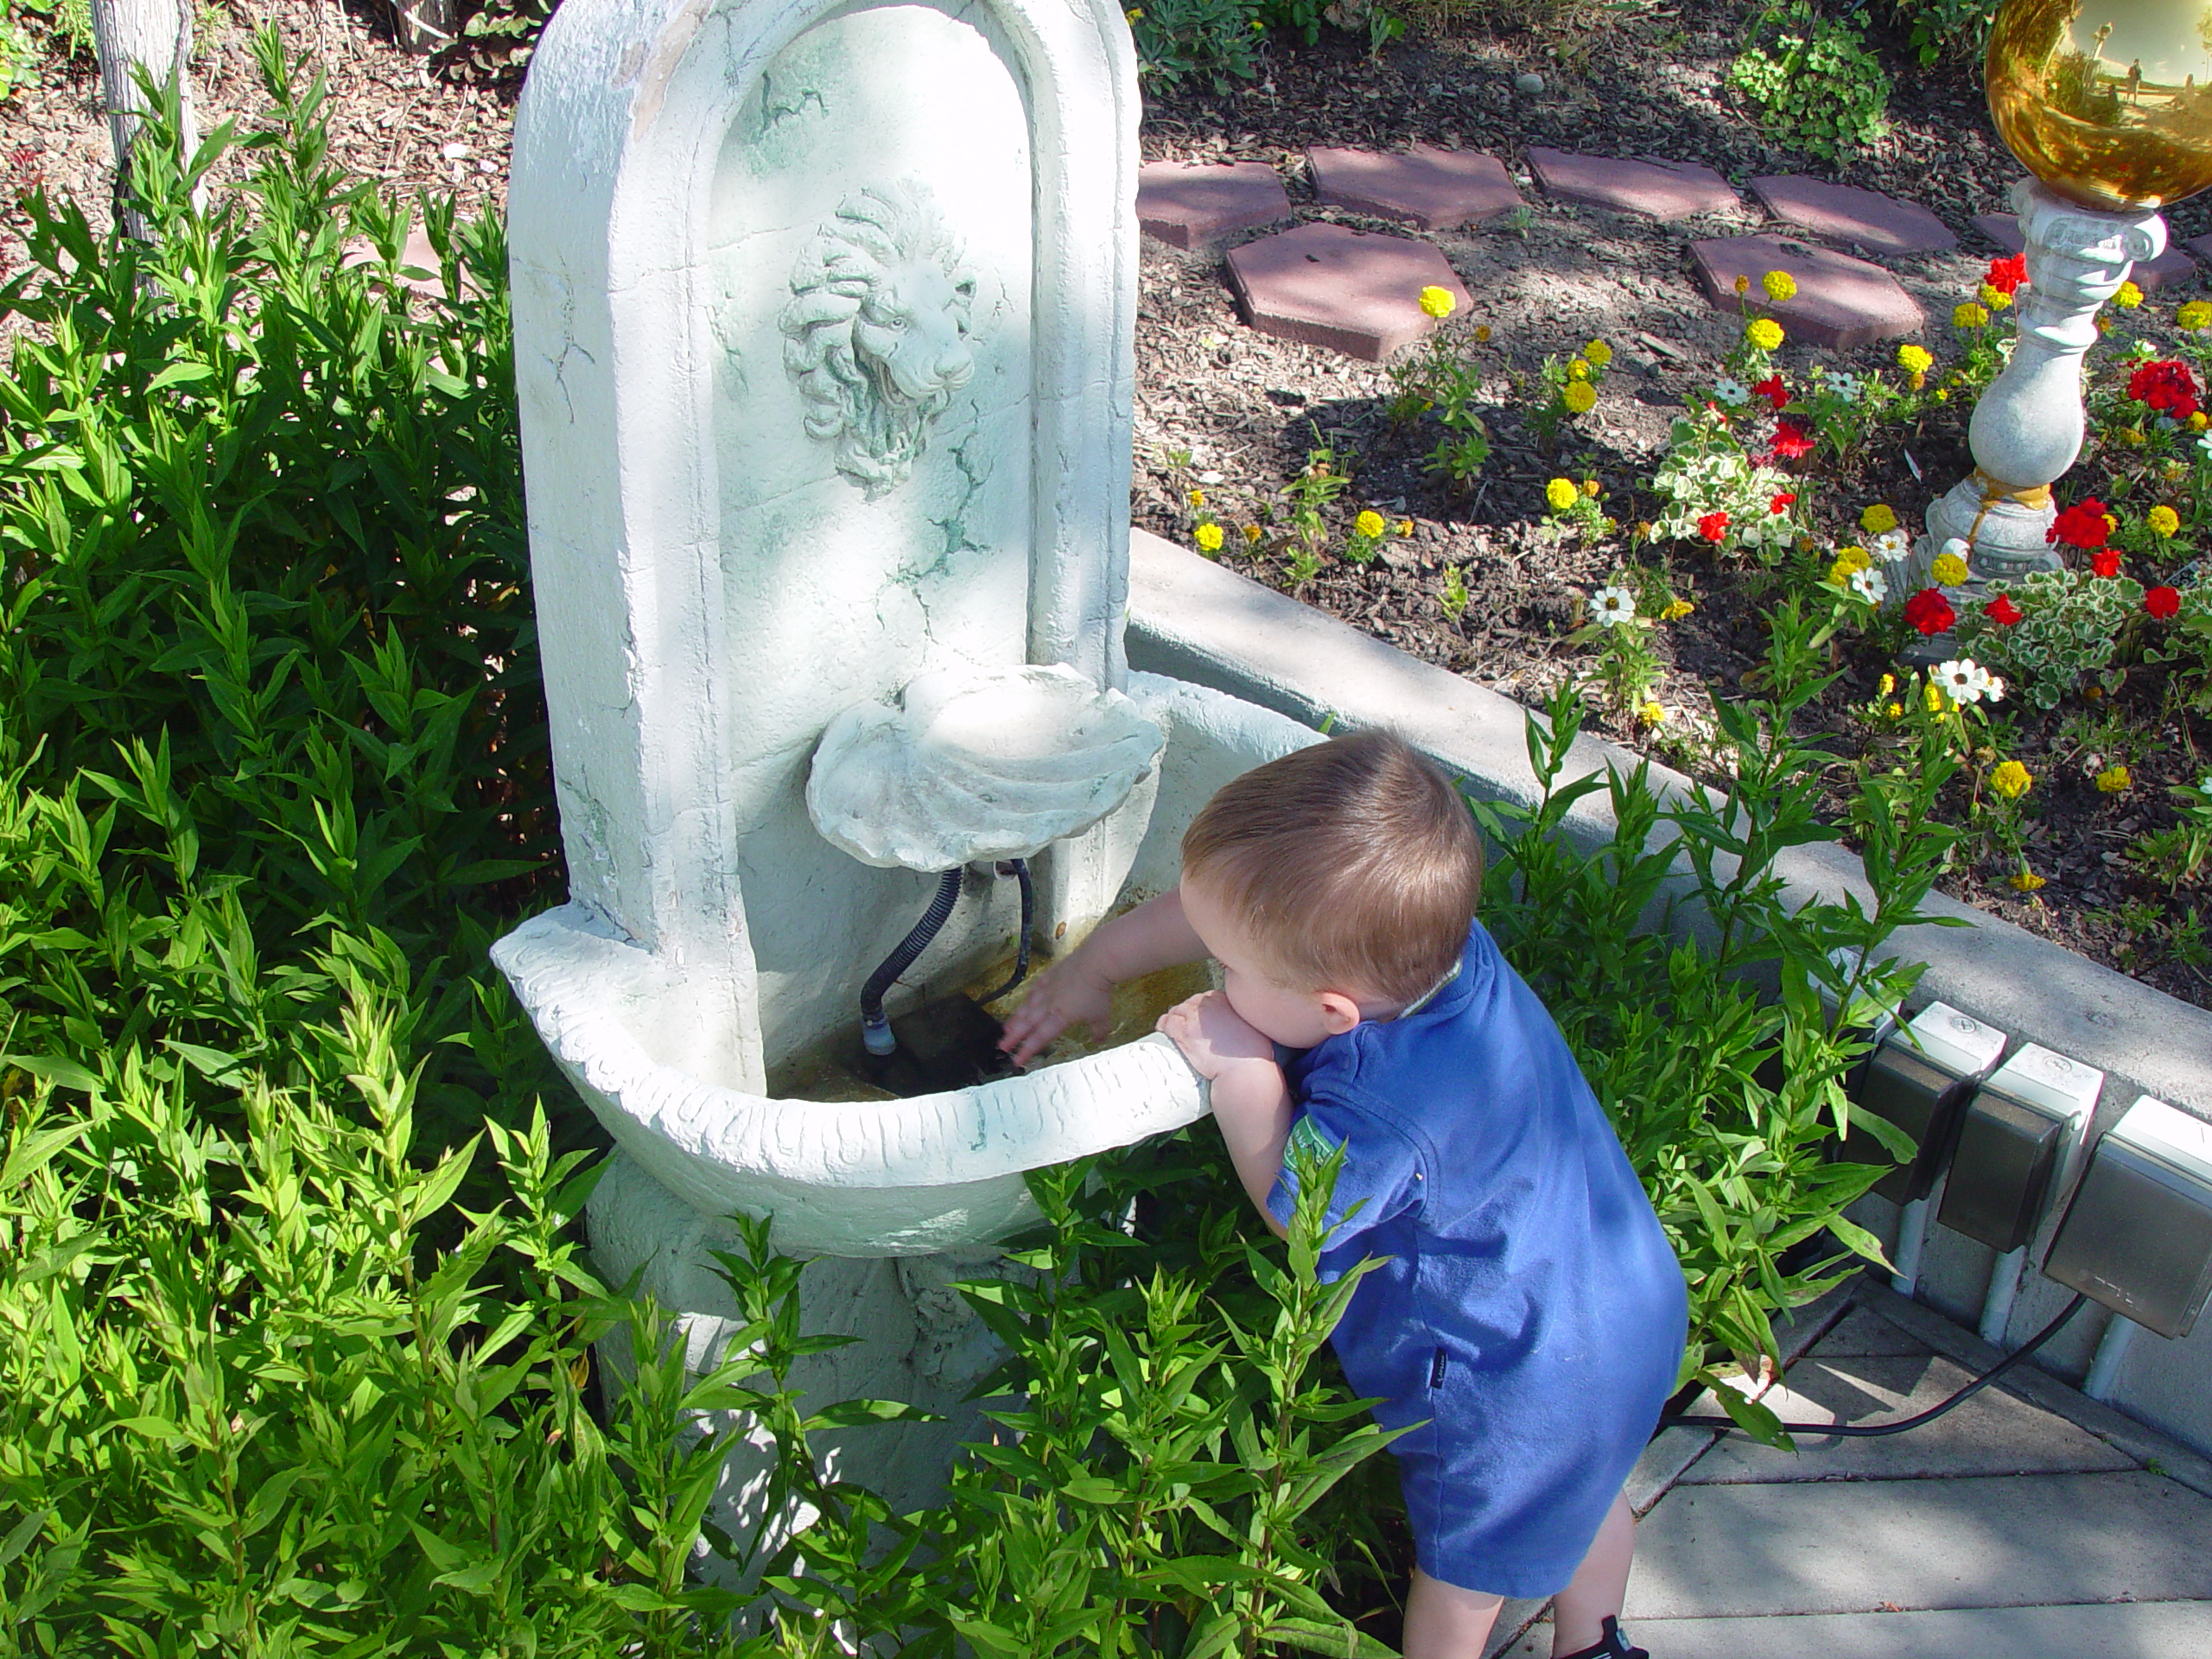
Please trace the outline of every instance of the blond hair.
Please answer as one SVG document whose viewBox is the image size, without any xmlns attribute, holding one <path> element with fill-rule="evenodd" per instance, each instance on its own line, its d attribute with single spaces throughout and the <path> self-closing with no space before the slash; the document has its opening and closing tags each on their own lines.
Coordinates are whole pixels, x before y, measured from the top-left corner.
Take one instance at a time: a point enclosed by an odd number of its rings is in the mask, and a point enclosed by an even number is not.
<svg viewBox="0 0 2212 1659">
<path fill-rule="evenodd" d="M 1252 943 L 1284 984 L 1299 990 L 1337 990 L 1402 1005 L 1418 999 L 1449 972 L 1463 951 L 1482 885 L 1483 849 L 1471 815 L 1453 785 L 1402 739 L 1384 730 L 1341 737 L 1293 753 L 1236 778 L 1216 794 L 1189 826 L 1182 843 L 1185 880 L 1197 880 L 1248 928 Z"/>
</svg>

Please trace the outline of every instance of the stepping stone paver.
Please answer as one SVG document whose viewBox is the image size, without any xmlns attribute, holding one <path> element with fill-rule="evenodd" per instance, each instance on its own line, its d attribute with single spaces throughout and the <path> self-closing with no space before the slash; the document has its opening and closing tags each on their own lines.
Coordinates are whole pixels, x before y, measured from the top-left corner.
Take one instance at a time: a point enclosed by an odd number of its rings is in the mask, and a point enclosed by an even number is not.
<svg viewBox="0 0 2212 1659">
<path fill-rule="evenodd" d="M 2115 1600 L 2212 1599 L 2212 1502 L 2159 1475 L 2141 1471 L 2065 1475 L 1677 1486 L 1642 1522 L 1626 1620 L 1858 1612 L 1891 1605 L 1900 1609 L 2015 1606 Z"/>
<path fill-rule="evenodd" d="M 1319 202 L 1408 222 L 1422 230 L 1452 229 L 1481 223 L 1526 205 L 1503 163 L 1493 156 L 1415 143 L 1408 152 L 1392 153 L 1318 146 L 1308 150 Z"/>
<path fill-rule="evenodd" d="M 2193 280 L 2197 273 L 2196 261 L 2181 247 L 2171 246 L 2155 260 L 2135 263 L 2129 276 L 2147 295 L 2164 287 Z M 1979 231 L 2010 255 L 2023 252 L 2025 244 L 2015 214 L 1992 213 L 1975 216 L 1972 222 Z M 2196 238 L 2184 246 L 2195 247 L 2201 243 L 2209 245 L 2199 250 L 2212 258 L 2212 237 Z"/>
<path fill-rule="evenodd" d="M 1993 1387 L 1929 1424 L 1891 1438 L 1823 1437 L 1815 1433 L 1797 1432 L 1796 1453 L 1766 1447 L 1741 1435 L 1727 1435 L 1679 1478 L 1682 1485 L 1839 1479 L 1911 1479 L 1997 1474 L 2067 1473 L 2135 1469 L 2135 1461 L 2063 1419 Z M 1946 1359 L 1925 1355 L 1915 1357 L 1806 1358 L 1789 1370 L 1785 1387 L 1768 1391 L 1763 1400 L 1786 1422 L 1878 1422 L 1926 1410 L 1967 1385 L 1971 1375 Z"/>
<path fill-rule="evenodd" d="M 2212 1653 L 2212 1603 L 2194 1600 L 1758 1618 L 1645 1620 L 1626 1631 L 1631 1640 L 1667 1659 L 2181 1659 L 2184 1655 Z M 1504 1651 L 1514 1658 L 1550 1655 L 1550 1628 L 1547 1623 Z"/>
<path fill-rule="evenodd" d="M 1835 244 L 1854 245 L 1864 252 L 1902 254 L 1942 251 L 1957 246 L 1957 238 L 1929 208 L 1872 192 L 1802 175 L 1754 177 L 1750 188 L 1772 216 Z"/>
<path fill-rule="evenodd" d="M 1751 297 L 1798 340 L 1834 348 L 1853 347 L 1918 332 L 1926 321 L 1921 307 L 1889 272 L 1870 263 L 1789 238 L 1764 234 L 1692 241 L 1690 249 L 1699 282 L 1715 308 L 1735 312 L 1743 302 L 1734 286 L 1739 276 L 1749 280 Z M 1760 285 L 1766 272 L 1786 270 L 1797 283 L 1797 293 L 1777 305 L 1766 301 Z"/>
<path fill-rule="evenodd" d="M 1258 162 L 1211 163 L 1164 161 L 1144 163 L 1139 171 L 1138 215 L 1142 231 L 1177 248 L 1189 250 L 1238 231 L 1267 226 L 1294 216 L 1281 178 L 1274 168 Z"/>
<path fill-rule="evenodd" d="M 1227 256 L 1231 280 L 1249 324 L 1263 334 L 1333 349 L 1375 363 L 1427 333 L 1434 325 L 1417 302 L 1422 288 L 1437 285 L 1452 293 L 1459 310 L 1470 306 L 1469 294 L 1440 251 L 1427 242 L 1315 222 L 1239 245 Z"/>
<path fill-rule="evenodd" d="M 1699 164 L 1585 156 L 1541 147 L 1528 149 L 1529 161 L 1545 192 L 1555 197 L 1667 220 L 1728 210 L 1741 206 L 1737 194 L 1716 171 Z"/>
</svg>

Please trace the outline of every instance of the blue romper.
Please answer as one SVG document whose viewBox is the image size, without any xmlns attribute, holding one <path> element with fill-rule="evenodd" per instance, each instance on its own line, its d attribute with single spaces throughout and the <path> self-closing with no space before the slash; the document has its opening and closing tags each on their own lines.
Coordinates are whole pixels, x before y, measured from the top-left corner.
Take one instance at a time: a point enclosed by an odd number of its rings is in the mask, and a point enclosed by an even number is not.
<svg viewBox="0 0 2212 1659">
<path fill-rule="evenodd" d="M 1293 1139 L 1319 1151 L 1347 1146 L 1328 1219 L 1361 1205 L 1319 1259 L 1325 1281 L 1371 1255 L 1389 1259 L 1361 1282 L 1332 1340 L 1353 1391 L 1381 1400 L 1373 1414 L 1387 1428 L 1426 1423 L 1395 1442 L 1421 1570 L 1446 1585 L 1510 1597 L 1547 1598 L 1570 1580 L 1674 1391 L 1687 1333 L 1687 1291 L 1681 1268 L 1616 1136 L 1554 1020 L 1478 921 L 1454 977 L 1395 1020 L 1364 1023 L 1290 1058 L 1286 1069 L 1297 1108 Z M 1287 1224 L 1295 1182 L 1287 1165 L 1269 1196 L 1269 1211 Z"/>
</svg>

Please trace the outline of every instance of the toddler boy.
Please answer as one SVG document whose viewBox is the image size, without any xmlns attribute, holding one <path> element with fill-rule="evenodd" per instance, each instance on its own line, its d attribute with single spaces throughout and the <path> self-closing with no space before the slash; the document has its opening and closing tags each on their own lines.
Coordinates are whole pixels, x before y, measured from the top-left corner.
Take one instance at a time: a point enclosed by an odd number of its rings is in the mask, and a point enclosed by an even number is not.
<svg viewBox="0 0 2212 1659">
<path fill-rule="evenodd" d="M 1210 1084 L 1212 1109 L 1245 1189 L 1280 1233 L 1296 1201 L 1287 1142 L 1346 1151 L 1326 1219 L 1344 1224 L 1320 1259 L 1325 1280 L 1372 1255 L 1387 1260 L 1361 1282 L 1332 1340 L 1350 1383 L 1386 1428 L 1421 1425 L 1394 1442 L 1417 1550 L 1402 1648 L 1408 1659 L 1478 1659 L 1503 1597 L 1554 1598 L 1554 1659 L 1637 1656 L 1618 1628 L 1633 1546 L 1633 1522 L 1620 1489 L 1674 1388 L 1686 1336 L 1686 1289 L 1681 1270 L 1620 1146 L 1554 1021 L 1474 918 L 1483 856 L 1471 817 L 1449 782 L 1395 735 L 1369 732 L 1304 749 L 1241 776 L 1214 796 L 1185 835 L 1182 887 L 1105 925 L 1038 982 L 1007 1025 L 1005 1046 L 1024 1063 L 1072 1022 L 1104 1031 L 1111 987 L 1143 973 L 1210 956 L 1221 964 L 1224 989 L 1182 1002 L 1160 1023 Z"/>
</svg>

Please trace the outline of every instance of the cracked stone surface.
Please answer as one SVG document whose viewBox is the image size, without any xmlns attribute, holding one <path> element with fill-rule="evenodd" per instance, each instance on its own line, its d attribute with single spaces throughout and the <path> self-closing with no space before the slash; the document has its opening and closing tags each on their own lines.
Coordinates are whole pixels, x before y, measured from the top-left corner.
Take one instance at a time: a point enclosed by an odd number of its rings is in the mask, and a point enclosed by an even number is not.
<svg viewBox="0 0 2212 1659">
<path fill-rule="evenodd" d="M 2193 248 L 2212 258 L 2212 236 L 2197 238 L 2181 246 L 2171 246 L 2155 260 L 2136 263 L 2129 276 L 2145 294 L 2195 280 L 2197 271 L 2196 262 L 2183 247 Z M 1979 231 L 2011 255 L 2023 252 L 2025 244 L 2015 214 L 1990 213 L 1974 216 L 1972 222 Z"/>
<path fill-rule="evenodd" d="M 1889 272 L 1870 263 L 1783 237 L 1758 234 L 1692 241 L 1690 250 L 1699 284 L 1716 308 L 1734 312 L 1742 303 L 1735 285 L 1738 276 L 1748 279 L 1751 292 L 1794 339 L 1834 348 L 1853 347 L 1919 332 L 1926 321 L 1922 308 Z M 1787 302 L 1767 304 L 1758 286 L 1766 272 L 1777 270 L 1787 271 L 1797 283 L 1797 292 Z"/>
<path fill-rule="evenodd" d="M 1294 212 L 1278 173 L 1268 164 L 1254 162 L 1213 163 L 1163 161 L 1144 163 L 1140 171 L 1137 207 L 1141 231 L 1174 246 L 1186 251 L 1239 231 L 1267 226 L 1292 217 Z"/>
<path fill-rule="evenodd" d="M 1917 203 L 1902 201 L 1878 193 L 1801 175 L 1754 177 L 1750 188 L 1771 215 L 1809 233 L 1838 245 L 1854 245 L 1862 252 L 1902 254 L 1943 251 L 1957 245 L 1957 239 L 1932 212 Z"/>
<path fill-rule="evenodd" d="M 1487 154 L 1415 144 L 1408 151 L 1395 153 L 1328 147 L 1308 149 L 1319 201 L 1407 222 L 1424 231 L 1481 224 L 1525 204 L 1501 161 Z"/>
<path fill-rule="evenodd" d="M 1733 209 L 1741 204 L 1737 194 L 1716 171 L 1699 164 L 1583 156 L 1542 147 L 1530 147 L 1528 159 L 1545 192 L 1555 197 L 1668 220 Z"/>
<path fill-rule="evenodd" d="M 1375 363 L 1426 334 L 1435 325 L 1417 303 L 1421 289 L 1433 285 L 1447 289 L 1461 310 L 1471 303 L 1467 290 L 1440 251 L 1427 242 L 1317 222 L 1243 245 L 1228 254 L 1230 278 L 1249 325 L 1265 334 L 1338 351 Z"/>
</svg>

